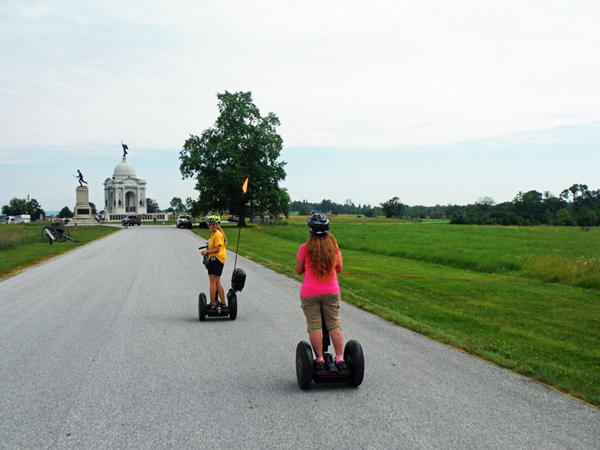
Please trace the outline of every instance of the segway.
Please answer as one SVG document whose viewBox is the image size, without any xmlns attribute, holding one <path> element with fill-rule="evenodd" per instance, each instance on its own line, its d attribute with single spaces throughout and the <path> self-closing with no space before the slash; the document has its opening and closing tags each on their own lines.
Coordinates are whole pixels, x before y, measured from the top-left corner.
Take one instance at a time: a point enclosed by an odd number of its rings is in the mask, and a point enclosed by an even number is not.
<svg viewBox="0 0 600 450">
<path fill-rule="evenodd" d="M 206 317 L 225 317 L 229 316 L 229 320 L 235 320 L 237 317 L 237 312 L 238 308 L 237 303 L 237 297 L 236 293 L 242 291 L 244 287 L 246 276 L 245 270 L 238 268 L 233 271 L 230 290 L 226 293 L 227 301 L 227 305 L 224 307 L 219 299 L 218 291 L 216 295 L 215 308 L 208 309 L 210 303 L 204 293 L 200 293 L 198 301 L 199 305 L 199 321 L 205 321 Z M 207 256 L 203 256 L 203 263 L 207 268 L 208 260 Z M 199 247 L 200 250 L 208 247 L 207 246 Z"/>
<path fill-rule="evenodd" d="M 316 383 L 341 383 L 346 382 L 352 387 L 357 387 L 362 383 L 364 376 L 364 355 L 362 347 L 358 341 L 354 340 L 347 341 L 343 354 L 347 369 L 339 370 L 336 365 L 334 356 L 327 352 L 330 344 L 330 336 L 324 321 L 322 313 L 322 327 L 323 341 L 322 346 L 325 365 L 324 370 L 316 370 L 312 347 L 308 342 L 302 341 L 297 345 L 296 354 L 296 367 L 297 379 L 299 387 L 304 390 L 308 389 L 313 381 Z"/>
</svg>

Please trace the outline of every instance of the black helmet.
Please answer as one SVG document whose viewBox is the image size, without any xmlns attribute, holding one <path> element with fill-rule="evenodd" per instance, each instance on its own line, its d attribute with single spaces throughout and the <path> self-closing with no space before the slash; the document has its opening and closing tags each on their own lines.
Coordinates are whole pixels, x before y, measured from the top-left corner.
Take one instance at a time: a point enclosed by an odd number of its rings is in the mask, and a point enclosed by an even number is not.
<svg viewBox="0 0 600 450">
<path fill-rule="evenodd" d="M 325 235 L 329 229 L 329 221 L 324 215 L 315 213 L 310 216 L 307 220 L 308 226 L 311 233 L 318 236 Z"/>
</svg>

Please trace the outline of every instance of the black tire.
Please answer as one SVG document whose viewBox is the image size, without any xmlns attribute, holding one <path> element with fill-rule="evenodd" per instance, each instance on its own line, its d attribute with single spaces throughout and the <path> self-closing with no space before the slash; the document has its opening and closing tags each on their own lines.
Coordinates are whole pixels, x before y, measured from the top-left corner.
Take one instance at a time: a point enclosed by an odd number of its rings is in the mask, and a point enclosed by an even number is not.
<svg viewBox="0 0 600 450">
<path fill-rule="evenodd" d="M 230 291 L 227 296 L 228 306 L 230 310 L 229 316 L 230 320 L 235 320 L 237 316 L 237 311 L 238 307 L 237 302 L 237 297 L 235 293 L 231 291 Z"/>
<path fill-rule="evenodd" d="M 67 240 L 66 236 L 70 236 L 69 228 L 65 227 L 62 233 L 61 232 L 57 233 L 57 241 L 60 242 L 64 242 Z"/>
<path fill-rule="evenodd" d="M 296 354 L 296 367 L 297 379 L 299 387 L 304 390 L 309 389 L 313 376 L 313 362 L 312 349 L 309 343 L 302 341 L 297 345 Z"/>
<path fill-rule="evenodd" d="M 200 293 L 199 296 L 199 320 L 201 321 L 205 321 L 207 310 L 207 301 L 206 297 L 204 293 Z"/>
<path fill-rule="evenodd" d="M 46 231 L 47 229 L 51 234 L 52 232 L 52 228 L 50 227 L 44 227 L 42 230 L 41 235 L 42 241 L 46 243 L 48 243 L 52 240 Z"/>
<path fill-rule="evenodd" d="M 364 355 L 362 347 L 358 341 L 354 340 L 347 341 L 344 351 L 344 359 L 350 371 L 349 381 L 349 385 L 353 387 L 357 387 L 362 383 L 364 376 Z"/>
</svg>

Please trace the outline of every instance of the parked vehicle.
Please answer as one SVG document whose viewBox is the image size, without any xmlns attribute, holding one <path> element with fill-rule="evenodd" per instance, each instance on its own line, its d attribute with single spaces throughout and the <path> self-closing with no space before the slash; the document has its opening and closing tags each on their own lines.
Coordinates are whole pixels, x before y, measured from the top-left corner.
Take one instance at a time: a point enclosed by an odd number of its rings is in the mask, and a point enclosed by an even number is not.
<svg viewBox="0 0 600 450">
<path fill-rule="evenodd" d="M 233 223 L 239 223 L 239 219 L 238 217 L 234 217 L 232 216 L 228 218 L 227 221 Z"/>
<path fill-rule="evenodd" d="M 177 225 L 176 223 L 177 228 L 186 228 L 191 229 L 192 227 L 192 217 L 188 215 L 179 215 L 177 219 Z"/>
<path fill-rule="evenodd" d="M 141 224 L 141 219 L 138 217 L 134 215 L 129 215 L 131 216 L 128 216 L 129 221 L 129 225 L 136 225 L 140 226 Z"/>
</svg>

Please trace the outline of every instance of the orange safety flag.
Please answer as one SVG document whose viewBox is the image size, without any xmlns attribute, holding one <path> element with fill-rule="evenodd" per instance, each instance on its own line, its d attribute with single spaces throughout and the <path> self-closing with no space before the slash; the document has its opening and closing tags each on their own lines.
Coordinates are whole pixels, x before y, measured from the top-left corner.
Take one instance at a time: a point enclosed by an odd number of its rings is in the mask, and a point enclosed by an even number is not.
<svg viewBox="0 0 600 450">
<path fill-rule="evenodd" d="M 247 177 L 243 185 L 242 189 L 244 194 L 247 192 L 249 177 L 249 175 L 247 175 Z"/>
</svg>

